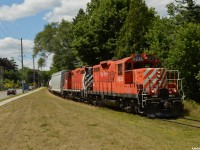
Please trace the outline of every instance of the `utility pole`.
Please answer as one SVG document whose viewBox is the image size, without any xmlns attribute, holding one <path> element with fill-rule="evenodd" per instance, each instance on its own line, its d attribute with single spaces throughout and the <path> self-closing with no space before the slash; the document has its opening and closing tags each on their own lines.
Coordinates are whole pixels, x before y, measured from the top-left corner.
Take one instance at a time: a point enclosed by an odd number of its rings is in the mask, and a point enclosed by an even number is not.
<svg viewBox="0 0 200 150">
<path fill-rule="evenodd" d="M 22 38 L 21 39 L 21 57 L 22 71 L 22 93 L 24 93 L 24 72 L 23 59 L 23 51 Z"/>
<path fill-rule="evenodd" d="M 35 66 L 34 55 L 32 55 L 33 59 L 33 81 L 35 87 Z"/>
<path fill-rule="evenodd" d="M 4 74 L 4 70 L 2 66 L 0 66 L 0 89 L 3 90 L 3 86 Z"/>
<path fill-rule="evenodd" d="M 38 87 L 40 87 L 39 84 L 39 65 L 38 68 Z"/>
</svg>

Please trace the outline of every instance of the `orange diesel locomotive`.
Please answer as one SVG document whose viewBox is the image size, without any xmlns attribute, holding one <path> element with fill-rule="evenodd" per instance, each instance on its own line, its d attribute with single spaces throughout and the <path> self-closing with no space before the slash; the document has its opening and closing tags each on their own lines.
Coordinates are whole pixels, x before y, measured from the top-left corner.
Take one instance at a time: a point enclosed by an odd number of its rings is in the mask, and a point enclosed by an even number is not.
<svg viewBox="0 0 200 150">
<path fill-rule="evenodd" d="M 64 76 L 62 95 L 66 97 L 82 101 L 88 102 L 95 105 L 102 105 L 102 104 L 114 107 L 118 107 L 127 112 L 137 113 L 146 115 L 151 117 L 172 116 L 176 116 L 180 115 L 183 108 L 182 101 L 183 96 L 182 93 L 182 82 L 179 76 L 179 72 L 176 70 L 168 70 L 165 68 L 158 68 L 159 61 L 153 55 L 143 54 L 136 54 L 117 61 L 111 60 L 107 61 L 103 61 L 99 64 L 92 67 L 85 66 L 72 71 L 67 71 Z"/>
</svg>

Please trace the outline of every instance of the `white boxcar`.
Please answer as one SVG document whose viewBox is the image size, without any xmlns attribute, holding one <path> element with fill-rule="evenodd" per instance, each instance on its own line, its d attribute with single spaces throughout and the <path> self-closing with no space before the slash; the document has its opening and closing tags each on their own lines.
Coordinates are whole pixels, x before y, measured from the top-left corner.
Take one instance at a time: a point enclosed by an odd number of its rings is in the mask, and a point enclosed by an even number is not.
<svg viewBox="0 0 200 150">
<path fill-rule="evenodd" d="M 62 94 L 63 90 L 64 80 L 64 76 L 65 72 L 68 72 L 66 70 L 62 70 L 62 71 L 52 74 L 50 82 L 51 86 L 51 91 L 55 93 Z"/>
</svg>

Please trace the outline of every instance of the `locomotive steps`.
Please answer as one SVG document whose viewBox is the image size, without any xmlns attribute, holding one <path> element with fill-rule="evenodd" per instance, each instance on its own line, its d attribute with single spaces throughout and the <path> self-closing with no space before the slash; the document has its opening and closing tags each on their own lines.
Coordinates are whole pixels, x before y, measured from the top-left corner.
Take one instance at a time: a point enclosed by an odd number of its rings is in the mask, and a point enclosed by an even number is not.
<svg viewBox="0 0 200 150">
<path fill-rule="evenodd" d="M 198 129 L 162 121 L 159 119 L 150 119 L 136 115 L 130 114 L 109 109 L 106 108 L 96 107 L 61 98 L 51 94 L 45 89 L 41 90 L 0 107 L 0 149 L 7 149 L 12 150 L 21 149 L 19 150 L 28 149 L 98 149 L 115 149 L 119 150 L 128 149 L 191 149 L 194 147 L 200 147 L 199 143 L 200 139 L 200 130 Z M 197 116 L 192 116 L 199 120 L 200 120 L 200 116 L 196 115 Z M 196 114 L 193 109 L 190 114 Z M 192 106 L 187 105 L 187 109 Z"/>
</svg>

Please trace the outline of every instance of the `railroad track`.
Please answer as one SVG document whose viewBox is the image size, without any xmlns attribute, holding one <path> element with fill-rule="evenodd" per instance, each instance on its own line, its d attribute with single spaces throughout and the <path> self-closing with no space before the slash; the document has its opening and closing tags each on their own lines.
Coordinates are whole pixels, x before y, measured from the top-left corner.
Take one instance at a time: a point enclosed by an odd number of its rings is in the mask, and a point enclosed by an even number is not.
<svg viewBox="0 0 200 150">
<path fill-rule="evenodd" d="M 190 118 L 184 117 L 183 118 L 175 119 L 174 120 L 162 119 L 163 121 L 173 123 L 179 125 L 185 126 L 193 128 L 200 129 L 200 120 Z"/>
</svg>

